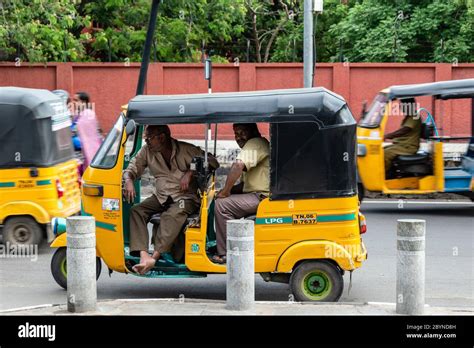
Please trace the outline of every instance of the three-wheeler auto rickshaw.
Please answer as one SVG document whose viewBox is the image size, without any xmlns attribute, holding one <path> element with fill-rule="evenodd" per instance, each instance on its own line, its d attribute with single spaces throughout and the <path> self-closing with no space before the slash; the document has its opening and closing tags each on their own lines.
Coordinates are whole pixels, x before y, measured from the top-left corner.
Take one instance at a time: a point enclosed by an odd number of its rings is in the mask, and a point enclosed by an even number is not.
<svg viewBox="0 0 474 348">
<path fill-rule="evenodd" d="M 358 152 L 359 195 L 362 201 L 365 189 L 372 191 L 378 191 L 387 194 L 424 194 L 437 192 L 456 193 L 474 199 L 474 79 L 464 79 L 421 84 L 393 86 L 383 90 L 376 96 L 368 111 L 364 113 L 358 124 L 357 134 Z M 432 96 L 436 100 L 442 101 L 464 99 L 471 100 L 471 136 L 463 137 L 456 137 L 440 136 L 436 127 L 434 115 L 424 108 L 417 109 L 417 116 L 422 118 L 421 138 L 426 140 L 428 149 L 419 151 L 412 155 L 400 155 L 394 159 L 390 170 L 385 171 L 383 144 L 385 130 L 388 119 L 397 108 L 392 105 L 395 100 L 424 96 Z M 468 140 L 469 144 L 466 153 L 462 156 L 460 166 L 446 167 L 443 153 L 443 143 L 450 141 L 459 141 Z"/>
<path fill-rule="evenodd" d="M 3 243 L 13 245 L 37 245 L 46 237 L 50 242 L 54 238 L 50 224 L 52 216 L 67 217 L 80 211 L 80 192 L 78 180 L 77 163 L 74 154 L 70 129 L 71 120 L 65 104 L 58 96 L 46 90 L 11 87 L 0 87 L 0 222 L 3 226 Z"/>
<path fill-rule="evenodd" d="M 129 253 L 129 221 L 131 204 L 127 203 L 122 192 L 122 172 L 141 147 L 143 128 L 147 125 L 201 124 L 205 126 L 206 150 L 207 155 L 207 132 L 211 126 L 226 123 L 268 123 L 270 131 L 270 196 L 262 200 L 255 216 L 245 217 L 255 221 L 255 272 L 260 274 L 264 280 L 289 283 L 297 301 L 337 301 L 343 292 L 343 272 L 358 269 L 368 255 L 361 236 L 366 230 L 365 218 L 359 211 L 356 172 L 356 122 L 343 98 L 323 88 L 185 95 L 137 96 L 130 101 L 126 113 L 121 114 L 90 165 L 83 175 L 82 196 L 82 214 L 95 216 L 97 257 L 104 261 L 109 270 L 151 278 L 182 277 L 204 277 L 208 274 L 226 273 L 226 265 L 213 263 L 210 258 L 215 239 L 213 202 L 216 194 L 216 176 L 205 166 L 206 158 L 195 158 L 195 179 L 198 183 L 201 202 L 199 213 L 189 216 L 183 228 L 185 252 L 182 260 L 159 259 L 154 268 L 143 276 L 132 272 L 127 265 L 140 261 Z M 57 249 L 51 263 L 53 276 L 60 286 L 66 288 L 66 235 L 63 222 L 57 221 L 54 228 L 57 236 L 51 246 Z M 150 223 L 159 225 L 159 214 L 151 216 Z M 139 192 L 140 181 L 136 181 L 136 191 Z M 141 202 L 138 194 L 134 203 Z"/>
</svg>

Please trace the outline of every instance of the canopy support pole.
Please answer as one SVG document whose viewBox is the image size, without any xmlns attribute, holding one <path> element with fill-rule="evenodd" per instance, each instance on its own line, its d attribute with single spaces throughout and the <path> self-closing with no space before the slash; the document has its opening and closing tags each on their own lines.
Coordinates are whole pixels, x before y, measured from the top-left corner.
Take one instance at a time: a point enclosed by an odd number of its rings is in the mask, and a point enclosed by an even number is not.
<svg viewBox="0 0 474 348">
<path fill-rule="evenodd" d="M 140 70 L 139 78 L 136 93 L 136 95 L 143 95 L 146 81 L 148 68 L 150 57 L 150 52 L 152 44 L 156 23 L 158 8 L 160 0 L 153 0 L 151 10 L 149 22 L 147 31 L 146 40 L 144 46 L 141 65 Z"/>
</svg>

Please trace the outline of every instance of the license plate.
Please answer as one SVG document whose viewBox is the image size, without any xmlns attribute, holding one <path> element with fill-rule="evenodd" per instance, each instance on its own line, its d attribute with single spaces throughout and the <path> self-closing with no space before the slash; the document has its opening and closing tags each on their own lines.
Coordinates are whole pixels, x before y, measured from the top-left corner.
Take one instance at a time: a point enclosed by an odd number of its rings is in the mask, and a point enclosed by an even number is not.
<svg viewBox="0 0 474 348">
<path fill-rule="evenodd" d="M 293 214 L 292 216 L 293 220 L 293 224 L 305 224 L 303 225 L 312 224 L 316 224 L 317 222 L 317 214 L 313 213 L 315 214 Z"/>
<path fill-rule="evenodd" d="M 21 188 L 33 188 L 34 186 L 34 185 L 33 181 L 29 180 L 19 180 L 19 182 L 18 187 Z"/>
</svg>

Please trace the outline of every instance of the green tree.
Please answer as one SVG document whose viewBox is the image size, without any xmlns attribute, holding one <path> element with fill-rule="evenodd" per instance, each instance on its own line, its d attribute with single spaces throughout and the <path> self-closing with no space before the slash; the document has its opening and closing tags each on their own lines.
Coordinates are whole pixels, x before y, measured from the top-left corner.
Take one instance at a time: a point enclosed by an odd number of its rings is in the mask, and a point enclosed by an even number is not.
<svg viewBox="0 0 474 348">
<path fill-rule="evenodd" d="M 335 60 L 340 51 L 340 39 L 333 35 L 329 35 L 329 30 L 333 25 L 338 23 L 345 18 L 351 5 L 354 1 L 341 2 L 341 0 L 325 0 L 323 13 L 315 16 L 316 57 L 318 61 L 326 61 Z M 301 62 L 303 59 L 303 39 L 304 27 L 303 2 L 300 2 L 299 6 L 292 21 L 288 21 L 276 41 L 275 49 L 271 57 L 271 61 L 276 62 L 286 62 L 297 61 Z"/>
<path fill-rule="evenodd" d="M 73 2 L 66 0 L 1 0 L 0 5 L 0 60 L 13 60 L 18 58 L 31 62 L 62 61 L 79 61 L 84 59 L 84 51 L 81 37 L 73 34 L 73 30 L 88 24 L 89 17 L 79 17 Z"/>
<path fill-rule="evenodd" d="M 323 13 L 317 16 L 316 33 L 317 61 L 388 62 L 472 62 L 474 55 L 474 1 L 467 0 L 325 0 Z M 213 61 L 226 62 L 236 59 L 258 62 L 280 62 L 303 61 L 303 0 L 164 0 L 160 5 L 151 57 L 152 61 L 171 62 L 199 62 L 203 51 L 212 56 Z M 0 60 L 13 60 L 17 58 L 32 62 L 61 61 L 140 61 L 148 23 L 151 0 L 0 0 Z"/>
<path fill-rule="evenodd" d="M 226 0 L 178 0 L 174 1 L 164 1 L 160 6 L 157 20 L 152 58 L 156 58 L 158 61 L 183 62 L 199 61 L 202 47 L 213 48 L 215 55 L 214 60 L 225 61 L 223 47 L 243 31 L 242 23 L 245 12 L 243 5 L 243 0 L 230 1 Z M 89 53 L 97 59 L 103 61 L 109 60 L 113 61 L 127 59 L 131 61 L 140 61 L 145 38 L 151 2 L 147 0 L 105 0 L 100 2 L 94 1 L 83 2 L 80 7 L 80 12 L 93 18 L 93 27 L 89 29 L 91 42 Z"/>
<path fill-rule="evenodd" d="M 460 61 L 472 61 L 474 53 L 473 44 L 473 8 L 471 1 L 420 0 L 416 1 L 400 0 L 391 0 L 382 2 L 377 0 L 364 0 L 358 2 L 348 10 L 347 16 L 337 23 L 331 26 L 328 36 L 342 41 L 344 48 L 344 55 L 349 61 L 372 62 L 416 62 L 449 61 L 456 58 Z M 336 60 L 335 55 L 331 60 Z"/>
</svg>

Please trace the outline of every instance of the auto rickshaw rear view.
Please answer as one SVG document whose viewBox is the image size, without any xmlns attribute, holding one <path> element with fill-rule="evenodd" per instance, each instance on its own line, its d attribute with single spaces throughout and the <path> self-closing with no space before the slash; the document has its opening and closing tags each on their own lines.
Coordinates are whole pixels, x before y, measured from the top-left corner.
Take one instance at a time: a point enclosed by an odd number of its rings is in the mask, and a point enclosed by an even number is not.
<svg viewBox="0 0 474 348">
<path fill-rule="evenodd" d="M 244 217 L 255 222 L 255 272 L 260 274 L 264 280 L 289 283 L 295 298 L 301 301 L 336 301 L 342 296 L 344 272 L 359 268 L 368 255 L 361 237 L 366 230 L 365 218 L 359 211 L 356 174 L 356 122 L 343 98 L 323 88 L 167 96 L 137 96 L 130 101 L 126 112 L 122 113 L 83 176 L 82 197 L 82 214 L 95 216 L 97 257 L 104 261 L 109 270 L 148 278 L 187 277 L 205 277 L 209 274 L 226 274 L 226 265 L 211 262 L 211 257 L 216 241 L 214 222 L 214 202 L 216 198 L 216 173 L 207 165 L 208 135 L 211 128 L 231 123 L 255 123 L 269 125 L 270 157 L 270 195 L 260 202 L 256 215 Z M 181 233 L 185 252 L 181 259 L 174 259 L 168 256 L 158 260 L 152 270 L 143 275 L 132 272 L 131 267 L 140 260 L 130 254 L 130 208 L 141 201 L 139 193 L 131 205 L 123 195 L 122 172 L 141 147 L 144 127 L 148 125 L 179 125 L 204 125 L 205 156 L 194 158 L 194 176 L 199 188 L 200 207 L 197 214 L 189 215 Z M 52 260 L 52 273 L 59 285 L 66 288 L 66 235 L 63 222 L 57 220 L 54 229 L 57 236 L 51 247 L 58 248 Z M 153 214 L 148 222 L 156 227 L 160 222 L 160 214 Z M 138 193 L 141 180 L 135 180 Z"/>
<path fill-rule="evenodd" d="M 80 211 L 80 192 L 78 180 L 77 165 L 72 146 L 70 128 L 70 117 L 65 104 L 59 97 L 46 90 L 11 87 L 0 87 L 0 223 L 3 227 L 3 242 L 12 245 L 30 245 L 39 244 L 45 237 L 51 242 L 53 235 L 50 227 L 51 217 L 67 217 Z"/>
</svg>

